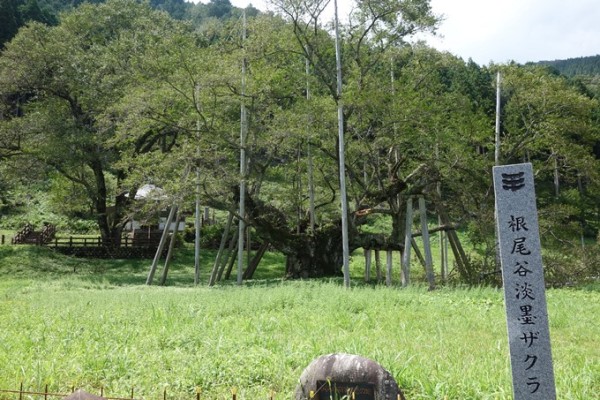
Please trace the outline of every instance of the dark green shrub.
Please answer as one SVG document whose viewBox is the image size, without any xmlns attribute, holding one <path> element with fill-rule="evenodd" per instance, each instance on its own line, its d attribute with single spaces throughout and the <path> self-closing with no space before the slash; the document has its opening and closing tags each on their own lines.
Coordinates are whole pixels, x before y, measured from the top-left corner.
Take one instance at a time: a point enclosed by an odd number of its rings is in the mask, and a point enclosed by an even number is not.
<svg viewBox="0 0 600 400">
<path fill-rule="evenodd" d="M 224 225 L 220 224 L 215 224 L 213 225 L 204 225 L 201 227 L 200 238 L 200 244 L 202 248 L 218 249 L 219 247 L 224 228 Z M 185 242 L 189 243 L 193 243 L 195 239 L 195 226 L 186 227 L 184 234 L 184 238 Z"/>
</svg>

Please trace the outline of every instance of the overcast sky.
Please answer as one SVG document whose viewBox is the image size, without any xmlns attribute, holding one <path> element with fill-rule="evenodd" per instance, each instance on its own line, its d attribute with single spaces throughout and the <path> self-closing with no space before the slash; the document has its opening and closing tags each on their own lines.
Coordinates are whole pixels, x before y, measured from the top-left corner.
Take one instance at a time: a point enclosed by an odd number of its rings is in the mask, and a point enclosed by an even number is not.
<svg viewBox="0 0 600 400">
<path fill-rule="evenodd" d="M 477 64 L 486 65 L 491 62 L 502 63 L 513 61 L 524 63 L 530 61 L 550 60 L 589 56 L 600 54 L 600 2 L 596 0 L 505 0 L 501 1 L 479 0 L 430 0 L 434 13 L 443 15 L 444 19 L 438 32 L 442 37 L 427 40 L 431 45 L 440 50 L 446 50 L 466 60 L 471 57 Z M 259 9 L 264 10 L 268 9 L 267 0 L 230 0 L 232 4 L 238 7 L 245 7 L 250 4 Z M 341 18 L 344 11 L 352 1 L 346 0 L 338 0 Z"/>
</svg>

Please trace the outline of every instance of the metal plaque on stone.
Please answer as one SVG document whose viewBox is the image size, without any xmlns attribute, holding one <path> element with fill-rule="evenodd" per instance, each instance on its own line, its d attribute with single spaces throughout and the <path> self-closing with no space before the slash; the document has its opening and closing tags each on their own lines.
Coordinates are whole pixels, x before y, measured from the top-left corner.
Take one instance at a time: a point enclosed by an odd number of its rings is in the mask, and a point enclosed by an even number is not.
<svg viewBox="0 0 600 400">
<path fill-rule="evenodd" d="M 353 383 L 326 381 L 317 381 L 317 392 L 318 396 L 317 399 L 322 400 L 340 399 L 345 398 L 355 400 L 375 400 L 375 385 L 368 383 Z"/>
<path fill-rule="evenodd" d="M 497 232 L 503 282 L 512 374 L 514 400 L 556 400 L 556 394 L 552 360 L 546 300 L 534 182 L 533 169 L 530 163 L 504 166 L 494 167 L 493 172 L 495 195 Z"/>
</svg>

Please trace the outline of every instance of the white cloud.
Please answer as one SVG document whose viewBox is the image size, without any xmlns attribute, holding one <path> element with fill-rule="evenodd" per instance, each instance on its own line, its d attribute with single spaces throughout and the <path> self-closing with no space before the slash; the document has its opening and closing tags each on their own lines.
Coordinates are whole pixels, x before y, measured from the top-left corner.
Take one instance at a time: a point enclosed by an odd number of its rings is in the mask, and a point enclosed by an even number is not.
<svg viewBox="0 0 600 400">
<path fill-rule="evenodd" d="M 501 1 L 479 0 L 430 0 L 434 13 L 446 15 L 439 32 L 443 37 L 431 38 L 426 39 L 431 45 L 441 50 L 445 50 L 465 59 L 471 58 L 479 64 L 487 64 L 492 61 L 501 63 L 513 60 L 519 62 L 560 59 L 600 54 L 600 6 L 597 0 L 505 0 Z M 243 8 L 250 4 L 261 10 L 273 10 L 268 4 L 269 0 L 230 0 L 234 6 Z M 353 2 L 349 0 L 338 0 L 340 19 L 346 14 Z M 329 6 L 333 10 L 333 0 Z"/>
<path fill-rule="evenodd" d="M 513 60 L 520 62 L 559 59 L 600 54 L 600 9 L 595 0 L 506 0 L 492 4 L 488 1 L 464 0 L 431 0 L 433 12 L 446 14 L 446 20 L 441 24 L 440 33 L 444 34 L 444 39 L 431 41 L 432 45 L 460 56 L 466 59 L 470 57 L 480 64 L 486 64 L 491 61 L 502 62 Z"/>
</svg>

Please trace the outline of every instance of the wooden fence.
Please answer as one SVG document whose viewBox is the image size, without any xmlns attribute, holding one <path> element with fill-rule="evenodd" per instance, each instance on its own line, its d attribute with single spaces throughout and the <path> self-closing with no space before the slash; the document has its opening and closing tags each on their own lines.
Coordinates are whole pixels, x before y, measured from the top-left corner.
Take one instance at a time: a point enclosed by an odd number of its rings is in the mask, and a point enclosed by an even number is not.
<svg viewBox="0 0 600 400">
<path fill-rule="evenodd" d="M 11 240 L 11 244 L 33 244 L 42 245 L 52 241 L 55 235 L 56 231 L 56 227 L 51 224 L 45 224 L 41 231 L 35 231 L 34 226 L 28 223 L 21 230 L 17 232 Z M 2 244 L 4 244 L 4 238 L 2 238 Z"/>
<path fill-rule="evenodd" d="M 8 238 L 4 235 L 0 235 L 0 244 L 25 244 L 43 246 L 51 248 L 63 254 L 86 258 L 109 258 L 120 259 L 143 258 L 153 258 L 158 247 L 160 236 L 153 235 L 151 236 L 141 235 L 131 238 L 127 236 L 123 237 L 119 247 L 112 246 L 108 243 L 102 240 L 100 236 L 95 237 L 85 236 L 54 237 L 50 239 L 45 238 L 41 241 L 41 237 L 31 238 L 31 231 L 25 233 L 30 236 L 28 241 L 23 239 L 24 233 L 16 239 L 17 235 Z M 166 255 L 167 247 L 165 247 L 162 256 Z"/>
<path fill-rule="evenodd" d="M 55 237 L 52 241 L 47 244 L 50 247 L 108 247 L 109 243 L 104 241 L 100 236 L 95 237 L 85 236 L 70 236 L 68 237 Z M 134 240 L 126 236 L 121 239 L 120 247 L 132 248 L 133 247 L 156 247 L 159 242 L 153 238 L 148 239 L 136 237 Z"/>
<path fill-rule="evenodd" d="M 46 385 L 43 391 L 28 390 L 24 390 L 23 383 L 18 390 L 10 390 L 0 389 L 0 399 L 5 400 L 11 399 L 20 400 L 29 399 L 33 400 L 42 399 L 47 400 L 53 398 L 63 399 L 78 394 L 80 395 L 74 397 L 85 399 L 92 398 L 97 399 L 96 395 L 86 396 L 88 393 L 80 391 L 76 391 L 74 387 L 71 389 L 71 393 L 66 394 L 62 393 L 54 393 L 49 391 L 48 385 Z M 134 388 L 131 389 L 130 397 L 108 397 L 104 396 L 104 391 L 101 387 L 99 395 L 101 399 L 110 400 L 144 400 L 140 397 L 136 398 Z M 181 399 L 181 395 L 170 397 L 166 387 L 162 394 L 162 400 L 175 399 Z M 201 396 L 202 393 L 200 388 L 196 388 L 195 394 L 191 395 L 189 399 L 199 400 L 205 398 Z M 231 391 L 232 400 L 238 400 L 237 388 L 232 388 Z M 266 397 L 269 400 L 276 400 L 275 392 L 272 389 Z M 158 396 L 152 396 L 154 400 Z"/>
<path fill-rule="evenodd" d="M 95 258 L 111 258 L 118 259 L 141 258 L 153 258 L 158 247 L 158 241 L 153 238 L 146 239 L 137 237 L 134 240 L 126 236 L 118 247 L 112 246 L 100 237 L 79 236 L 69 236 L 60 238 L 56 237 L 53 241 L 46 245 L 63 254 L 80 257 Z M 165 249 L 162 253 L 167 253 Z"/>
</svg>

